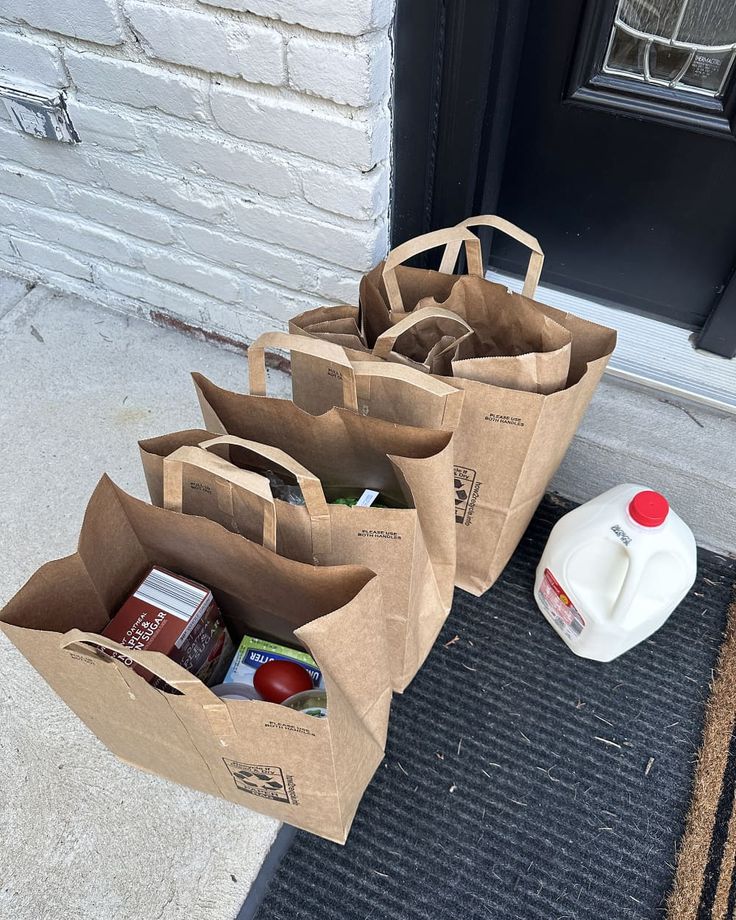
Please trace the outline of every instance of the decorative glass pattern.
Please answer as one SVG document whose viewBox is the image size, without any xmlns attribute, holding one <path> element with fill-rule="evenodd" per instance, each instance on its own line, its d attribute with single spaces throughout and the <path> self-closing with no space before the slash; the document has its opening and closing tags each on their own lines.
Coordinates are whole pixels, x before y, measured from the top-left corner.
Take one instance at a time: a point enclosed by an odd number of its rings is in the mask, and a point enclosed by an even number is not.
<svg viewBox="0 0 736 920">
<path fill-rule="evenodd" d="M 698 94 L 717 96 L 721 94 L 736 57 L 736 0 L 619 0 L 603 66 L 604 73 L 620 75 L 649 84 L 670 87 Z"/>
</svg>

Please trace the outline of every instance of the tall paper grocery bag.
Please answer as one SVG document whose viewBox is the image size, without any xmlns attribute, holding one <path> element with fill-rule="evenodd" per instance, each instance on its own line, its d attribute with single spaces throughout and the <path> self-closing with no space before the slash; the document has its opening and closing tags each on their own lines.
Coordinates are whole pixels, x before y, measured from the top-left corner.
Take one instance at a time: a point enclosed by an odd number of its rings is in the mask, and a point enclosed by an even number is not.
<svg viewBox="0 0 736 920">
<path fill-rule="evenodd" d="M 393 598 L 387 612 L 393 689 L 403 690 L 421 666 L 449 612 L 453 594 L 455 565 L 455 538 L 453 517 L 451 432 L 399 425 L 336 408 L 314 417 L 288 401 L 234 393 L 219 388 L 200 375 L 194 376 L 208 429 L 278 449 L 316 478 L 324 496 L 318 505 L 327 512 L 305 516 L 304 510 L 277 500 L 277 550 L 294 558 L 329 564 L 358 560 L 380 574 L 384 591 Z M 176 434 L 140 443 L 152 498 L 163 501 L 162 479 L 163 459 L 180 446 L 200 443 L 204 439 L 186 431 L 179 441 Z M 273 466 L 275 461 L 232 444 L 213 448 L 238 465 L 255 468 Z M 380 492 L 390 507 L 350 508 L 332 503 L 335 498 L 360 495 L 365 488 Z M 242 516 L 237 529 L 252 539 L 259 539 L 263 524 L 255 513 L 253 528 L 245 530 L 247 515 Z M 251 373 L 262 364 L 264 342 L 250 349 Z M 310 537 L 320 516 L 325 518 L 326 539 L 323 531 L 318 544 Z M 282 338 L 268 340 L 287 347 L 291 340 L 283 334 L 272 333 Z M 210 486 L 217 495 L 224 495 L 222 482 Z M 253 501 L 241 489 L 237 502 Z M 189 496 L 187 507 L 196 507 L 197 496 Z M 221 497 L 219 504 L 228 504 L 230 497 Z M 307 531 L 307 517 L 312 519 L 311 531 Z M 297 339 L 297 348 L 309 340 Z M 351 383 L 345 391 L 355 393 Z"/>
<path fill-rule="evenodd" d="M 252 809 L 338 842 L 344 842 L 363 793 L 383 755 L 391 697 L 379 580 L 371 571 L 357 566 L 315 567 L 285 559 L 203 518 L 174 513 L 134 499 L 103 476 L 88 505 L 75 554 L 42 566 L 0 613 L 0 628 L 45 680 L 109 749 L 123 760 L 168 779 Z M 323 674 L 328 700 L 328 717 L 322 720 L 266 701 L 222 700 L 193 675 L 159 652 L 136 651 L 98 635 L 153 563 L 210 587 L 236 644 L 245 632 L 308 648 Z M 118 652 L 163 680 L 174 692 L 158 689 L 106 652 Z"/>
<path fill-rule="evenodd" d="M 265 444 L 225 435 L 201 442 L 196 446 L 183 446 L 166 456 L 157 455 L 164 445 L 177 438 L 176 434 L 142 442 L 141 449 L 149 470 L 158 458 L 163 474 L 163 505 L 171 510 L 207 517 L 289 558 L 307 562 L 319 560 L 330 564 L 360 562 L 378 573 L 389 601 L 384 606 L 388 650 L 387 654 L 394 690 L 403 691 L 426 657 L 445 618 L 447 610 L 438 595 L 432 567 L 414 507 L 350 507 L 328 501 L 321 481 L 284 451 Z M 268 479 L 242 466 L 262 467 L 296 482 L 304 504 L 293 504 L 273 497 Z"/>
<path fill-rule="evenodd" d="M 533 301 L 543 259 L 537 240 L 498 217 L 469 218 L 462 226 L 422 236 L 392 251 L 384 262 L 367 274 L 361 283 L 361 313 L 364 330 L 374 330 L 375 336 L 366 343 L 373 351 L 381 334 L 392 336 L 395 325 L 410 323 L 413 309 L 420 315 L 428 300 L 473 322 L 469 314 L 479 308 L 478 302 L 469 305 L 466 276 L 449 274 L 469 226 L 488 225 L 511 235 L 530 249 L 531 255 L 523 294 L 513 294 L 503 286 L 484 280 L 476 260 L 468 258 L 473 287 L 483 289 L 482 305 L 491 320 L 493 310 L 512 313 L 517 309 L 533 310 L 547 318 L 570 336 L 567 378 L 562 387 L 551 392 L 534 379 L 530 389 L 527 375 L 530 366 L 518 364 L 518 379 L 503 377 L 503 385 L 455 376 L 439 378 L 466 393 L 454 440 L 457 538 L 457 584 L 477 595 L 492 585 L 510 558 L 566 451 L 617 342 L 615 331 Z M 403 267 L 404 259 L 443 242 L 447 245 L 440 272 Z"/>
</svg>

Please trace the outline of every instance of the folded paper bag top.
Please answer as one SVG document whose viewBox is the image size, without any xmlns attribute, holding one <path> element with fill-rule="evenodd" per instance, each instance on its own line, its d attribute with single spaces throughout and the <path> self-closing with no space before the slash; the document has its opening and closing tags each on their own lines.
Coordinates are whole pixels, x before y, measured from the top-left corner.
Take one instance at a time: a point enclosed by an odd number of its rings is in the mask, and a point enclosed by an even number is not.
<svg viewBox="0 0 736 920">
<path fill-rule="evenodd" d="M 318 307 L 301 314 L 304 330 L 311 336 L 318 336 L 320 340 L 329 342 L 354 351 L 358 353 L 367 353 L 369 350 L 362 340 L 359 325 L 359 314 L 357 306 L 341 305 L 334 307 Z M 290 328 L 290 332 L 295 331 Z"/>
<path fill-rule="evenodd" d="M 315 567 L 284 559 L 210 521 L 157 508 L 134 499 L 103 476 L 88 505 L 76 554 L 44 565 L 0 612 L 0 628 L 67 704 L 120 759 L 172 780 L 250 808 L 343 843 L 363 792 L 383 754 L 391 695 L 379 580 L 370 570 L 357 566 Z M 234 639 L 251 632 L 306 647 L 321 669 L 330 701 L 329 717 L 321 721 L 270 703 L 221 700 L 187 671 L 158 652 L 132 651 L 96 635 L 115 613 L 148 568 L 155 563 L 210 587 Z M 178 690 L 182 695 L 157 690 L 122 663 L 96 651 L 89 643 L 122 653 Z"/>
<path fill-rule="evenodd" d="M 570 364 L 572 335 L 570 331 L 540 310 L 531 300 L 509 292 L 502 286 L 474 277 L 466 276 L 459 279 L 453 289 L 451 301 L 452 313 L 465 320 L 475 332 L 459 342 L 450 365 L 449 376 L 468 379 L 508 388 L 548 394 L 564 388 L 567 382 Z M 410 317 L 418 316 L 437 305 L 433 297 L 421 300 Z M 395 331 L 395 327 L 382 335 L 378 341 Z"/>
</svg>

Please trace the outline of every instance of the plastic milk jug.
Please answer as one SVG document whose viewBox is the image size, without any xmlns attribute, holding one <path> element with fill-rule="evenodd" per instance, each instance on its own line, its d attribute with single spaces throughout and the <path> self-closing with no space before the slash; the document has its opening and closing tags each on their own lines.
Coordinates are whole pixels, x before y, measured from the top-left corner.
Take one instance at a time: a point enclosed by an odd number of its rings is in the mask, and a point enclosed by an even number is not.
<svg viewBox="0 0 736 920">
<path fill-rule="evenodd" d="M 696 545 L 690 528 L 670 509 L 665 496 L 635 484 L 624 484 L 613 488 L 562 517 L 552 530 L 536 573 L 535 598 L 542 613 L 574 653 L 583 657 L 604 662 L 611 661 L 649 636 L 661 626 L 693 585 L 696 575 Z"/>
</svg>

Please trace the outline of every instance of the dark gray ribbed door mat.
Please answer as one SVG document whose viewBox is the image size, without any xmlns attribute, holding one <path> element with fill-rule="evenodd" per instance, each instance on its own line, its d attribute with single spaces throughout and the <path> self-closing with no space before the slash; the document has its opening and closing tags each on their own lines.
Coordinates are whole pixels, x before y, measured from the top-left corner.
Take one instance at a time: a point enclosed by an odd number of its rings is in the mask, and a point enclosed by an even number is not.
<svg viewBox="0 0 736 920">
<path fill-rule="evenodd" d="M 458 591 L 451 616 L 424 668 L 403 696 L 395 698 L 386 758 L 368 789 L 345 848 L 300 832 L 269 887 L 257 920 L 399 920 L 459 918 L 491 920 L 607 920 L 663 917 L 663 904 L 672 881 L 676 847 L 684 829 L 704 711 L 736 572 L 733 560 L 700 551 L 698 580 L 693 591 L 657 635 L 606 666 L 574 657 L 538 613 L 531 594 L 535 568 L 552 524 L 571 505 L 547 498 L 500 581 L 480 599 Z"/>
</svg>

